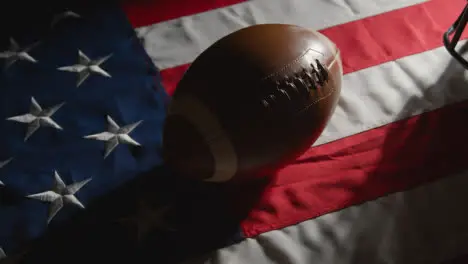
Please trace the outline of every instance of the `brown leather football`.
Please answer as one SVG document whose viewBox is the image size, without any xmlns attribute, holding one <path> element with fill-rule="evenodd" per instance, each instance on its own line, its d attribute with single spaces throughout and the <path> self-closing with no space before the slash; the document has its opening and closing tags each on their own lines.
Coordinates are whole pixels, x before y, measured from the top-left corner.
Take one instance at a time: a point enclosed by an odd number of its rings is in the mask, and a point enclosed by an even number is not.
<svg viewBox="0 0 468 264">
<path fill-rule="evenodd" d="M 315 31 L 292 25 L 278 24 L 262 24 L 245 28 L 221 38 L 198 56 L 184 75 L 173 94 L 163 132 L 163 153 L 166 163 L 177 173 L 184 176 L 215 182 L 237 181 L 267 176 L 289 164 L 306 151 L 319 137 L 335 109 L 341 92 L 342 66 L 339 50 L 333 42 L 323 35 Z"/>
</svg>

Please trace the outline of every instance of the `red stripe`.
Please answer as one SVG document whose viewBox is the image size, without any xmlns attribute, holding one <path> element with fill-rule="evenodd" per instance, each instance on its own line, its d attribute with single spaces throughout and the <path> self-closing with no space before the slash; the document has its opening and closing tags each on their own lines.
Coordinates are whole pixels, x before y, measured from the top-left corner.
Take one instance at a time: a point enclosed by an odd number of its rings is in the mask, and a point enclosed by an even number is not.
<svg viewBox="0 0 468 264">
<path fill-rule="evenodd" d="M 267 188 L 257 205 L 250 212 L 250 216 L 241 224 L 246 236 L 251 237 L 272 230 L 281 228 L 353 205 L 378 198 L 387 194 L 405 190 L 441 178 L 468 170 L 466 159 L 468 155 L 468 124 L 466 120 L 468 109 L 468 100 L 408 119 L 320 146 L 311 149 L 294 164 L 280 172 L 273 186 Z M 245 191 L 236 198 L 250 197 Z"/>
<path fill-rule="evenodd" d="M 178 83 L 187 69 L 189 68 L 190 64 L 185 64 L 180 66 L 164 70 L 161 71 L 161 75 L 163 86 L 169 95 L 172 95 L 176 88 Z"/>
<path fill-rule="evenodd" d="M 344 73 L 349 73 L 414 54 L 419 53 L 442 46 L 442 35 L 453 23 L 466 3 L 466 0 L 452 0 L 449 5 L 446 0 L 433 0 L 427 2 L 374 16 L 325 29 L 320 31 L 338 45 L 341 51 L 343 62 Z M 162 70 L 163 84 L 171 95 L 188 66 L 187 64 L 173 68 Z M 468 30 L 466 30 L 461 39 L 468 38 Z"/>
<path fill-rule="evenodd" d="M 199 13 L 236 4 L 248 1 L 246 0 L 204 0 L 200 1 L 190 0 L 161 0 L 153 1 L 142 0 L 138 1 L 129 1 L 124 3 L 123 6 L 124 11 L 133 27 L 137 28 L 185 16 L 193 15 Z"/>
</svg>

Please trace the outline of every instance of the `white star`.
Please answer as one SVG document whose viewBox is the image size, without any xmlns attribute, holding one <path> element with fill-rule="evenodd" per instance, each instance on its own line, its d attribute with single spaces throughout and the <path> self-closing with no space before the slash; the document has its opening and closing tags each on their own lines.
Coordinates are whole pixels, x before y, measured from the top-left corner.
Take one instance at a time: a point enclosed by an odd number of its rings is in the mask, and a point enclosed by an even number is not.
<svg viewBox="0 0 468 264">
<path fill-rule="evenodd" d="M 51 116 L 65 104 L 63 103 L 59 104 L 44 110 L 42 108 L 37 102 L 34 97 L 31 97 L 31 101 L 30 112 L 22 115 L 7 118 L 7 120 L 14 121 L 22 123 L 28 123 L 28 129 L 26 134 L 24 140 L 25 141 L 37 130 L 42 126 L 46 126 L 55 128 L 59 130 L 63 129 L 53 120 L 52 120 Z"/>
<path fill-rule="evenodd" d="M 28 61 L 32 63 L 36 63 L 38 61 L 28 54 L 29 51 L 39 43 L 37 42 L 27 47 L 23 48 L 21 48 L 13 38 L 10 38 L 10 46 L 9 50 L 1 52 L 0 53 L 0 59 L 4 59 L 6 60 L 4 68 L 7 69 L 17 61 L 19 60 Z"/>
<path fill-rule="evenodd" d="M 115 122 L 110 116 L 107 116 L 108 126 L 108 131 L 103 132 L 96 134 L 86 136 L 83 138 L 89 139 L 93 139 L 102 141 L 106 141 L 105 146 L 105 150 L 104 159 L 119 145 L 119 143 L 123 143 L 132 145 L 136 146 L 140 146 L 140 144 L 131 138 L 128 134 L 132 132 L 142 121 L 142 120 L 125 126 L 121 128 Z"/>
<path fill-rule="evenodd" d="M 66 204 L 73 204 L 83 209 L 85 208 L 83 204 L 75 197 L 75 193 L 76 193 L 85 185 L 91 180 L 91 178 L 84 180 L 80 182 L 74 183 L 67 186 L 60 177 L 57 171 L 54 171 L 55 182 L 54 186 L 51 190 L 26 196 L 29 198 L 36 199 L 41 201 L 50 203 L 49 212 L 47 223 L 49 223 L 53 218 L 62 208 Z"/>
<path fill-rule="evenodd" d="M 9 163 L 10 163 L 13 158 L 9 158 L 9 159 L 2 161 L 0 161 L 0 169 L 4 167 Z M 1 180 L 0 182 L 0 186 L 3 186 L 4 184 Z"/>
<path fill-rule="evenodd" d="M 60 21 L 66 18 L 78 18 L 82 17 L 78 14 L 72 11 L 66 11 L 59 14 L 55 15 L 51 23 L 51 27 L 53 27 Z"/>
<path fill-rule="evenodd" d="M 105 77 L 111 78 L 111 75 L 102 69 L 100 65 L 109 59 L 112 55 L 112 54 L 99 58 L 95 60 L 92 60 L 85 55 L 81 50 L 78 50 L 79 60 L 78 64 L 73 65 L 69 66 L 59 67 L 58 70 L 66 71 L 71 72 L 77 72 L 78 76 L 77 87 L 79 87 L 90 75 L 92 73 L 98 74 Z"/>
<path fill-rule="evenodd" d="M 139 202 L 136 214 L 128 217 L 119 219 L 118 222 L 126 224 L 131 224 L 136 226 L 136 237 L 138 241 L 141 241 L 148 233 L 154 229 L 164 230 L 171 231 L 175 231 L 175 229 L 169 226 L 164 219 L 169 208 L 168 206 L 162 207 L 155 210 L 150 207 L 147 203 L 143 201 L 139 201 Z"/>
</svg>

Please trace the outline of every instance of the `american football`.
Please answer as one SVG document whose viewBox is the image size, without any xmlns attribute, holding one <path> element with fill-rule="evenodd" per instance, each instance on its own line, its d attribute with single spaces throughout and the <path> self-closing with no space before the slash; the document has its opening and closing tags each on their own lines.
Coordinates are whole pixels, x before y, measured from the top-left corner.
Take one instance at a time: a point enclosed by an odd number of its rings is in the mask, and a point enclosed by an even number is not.
<svg viewBox="0 0 468 264">
<path fill-rule="evenodd" d="M 242 181 L 271 175 L 296 159 L 308 149 L 322 133 L 335 109 L 341 92 L 342 72 L 342 64 L 339 50 L 331 40 L 316 31 L 293 25 L 279 24 L 262 24 L 241 29 L 220 39 L 200 54 L 192 64 L 178 85 L 172 97 L 164 127 L 163 138 L 163 153 L 165 161 L 178 175 L 213 182 Z"/>
</svg>

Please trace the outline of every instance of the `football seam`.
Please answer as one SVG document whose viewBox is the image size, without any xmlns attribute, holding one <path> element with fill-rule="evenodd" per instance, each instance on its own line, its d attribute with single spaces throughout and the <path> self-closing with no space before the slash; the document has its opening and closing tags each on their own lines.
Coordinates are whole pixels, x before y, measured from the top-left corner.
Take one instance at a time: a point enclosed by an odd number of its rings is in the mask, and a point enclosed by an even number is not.
<svg viewBox="0 0 468 264">
<path fill-rule="evenodd" d="M 284 78 L 276 81 L 274 90 L 266 96 L 262 97 L 261 102 L 265 108 L 270 108 L 276 104 L 277 99 L 281 97 L 286 97 L 289 101 L 294 100 L 293 95 L 306 96 L 311 96 L 310 90 L 318 90 L 322 89 L 330 79 L 330 70 L 338 60 L 340 53 L 338 49 L 335 49 L 335 53 L 332 61 L 325 68 L 318 59 L 315 59 L 316 63 L 316 67 L 313 63 L 308 64 L 310 68 L 302 67 L 302 70 L 297 71 L 290 76 L 284 76 Z M 307 54 L 311 51 L 317 52 L 323 56 L 323 53 L 310 48 L 309 48 L 295 59 L 261 80 L 265 81 L 279 75 L 297 63 Z M 326 94 L 322 95 L 304 108 L 297 110 L 296 114 L 300 113 L 311 106 L 332 95 L 335 91 L 335 87 L 332 87 Z"/>
<path fill-rule="evenodd" d="M 312 106 L 325 99 L 331 96 L 336 90 L 336 86 L 334 84 L 327 94 L 319 98 L 318 98 L 310 104 L 305 107 L 296 113 L 296 114 L 300 114 L 301 112 L 305 111 Z M 333 58 L 333 59 L 329 66 L 327 66 L 327 69 L 330 70 L 332 66 L 336 63 L 337 63 L 340 53 L 338 49 Z"/>
<path fill-rule="evenodd" d="M 307 48 L 306 50 L 295 59 L 272 73 L 261 79 L 265 80 L 269 79 L 276 75 L 283 72 L 301 60 L 309 51 L 313 51 L 317 53 L 318 53 L 324 57 L 325 55 L 321 52 L 311 48 Z"/>
<path fill-rule="evenodd" d="M 214 172 L 209 178 L 204 180 L 210 182 L 220 182 L 227 181 L 236 175 L 238 168 L 238 159 L 236 149 L 231 140 L 228 133 L 224 128 L 216 114 L 212 112 L 206 104 L 194 95 L 187 94 L 178 96 L 176 103 L 173 103 L 167 115 L 177 115 L 182 117 L 192 124 L 198 132 L 203 137 L 203 141 L 207 144 L 211 154 L 214 158 Z M 191 109 L 190 114 L 185 110 Z"/>
</svg>

